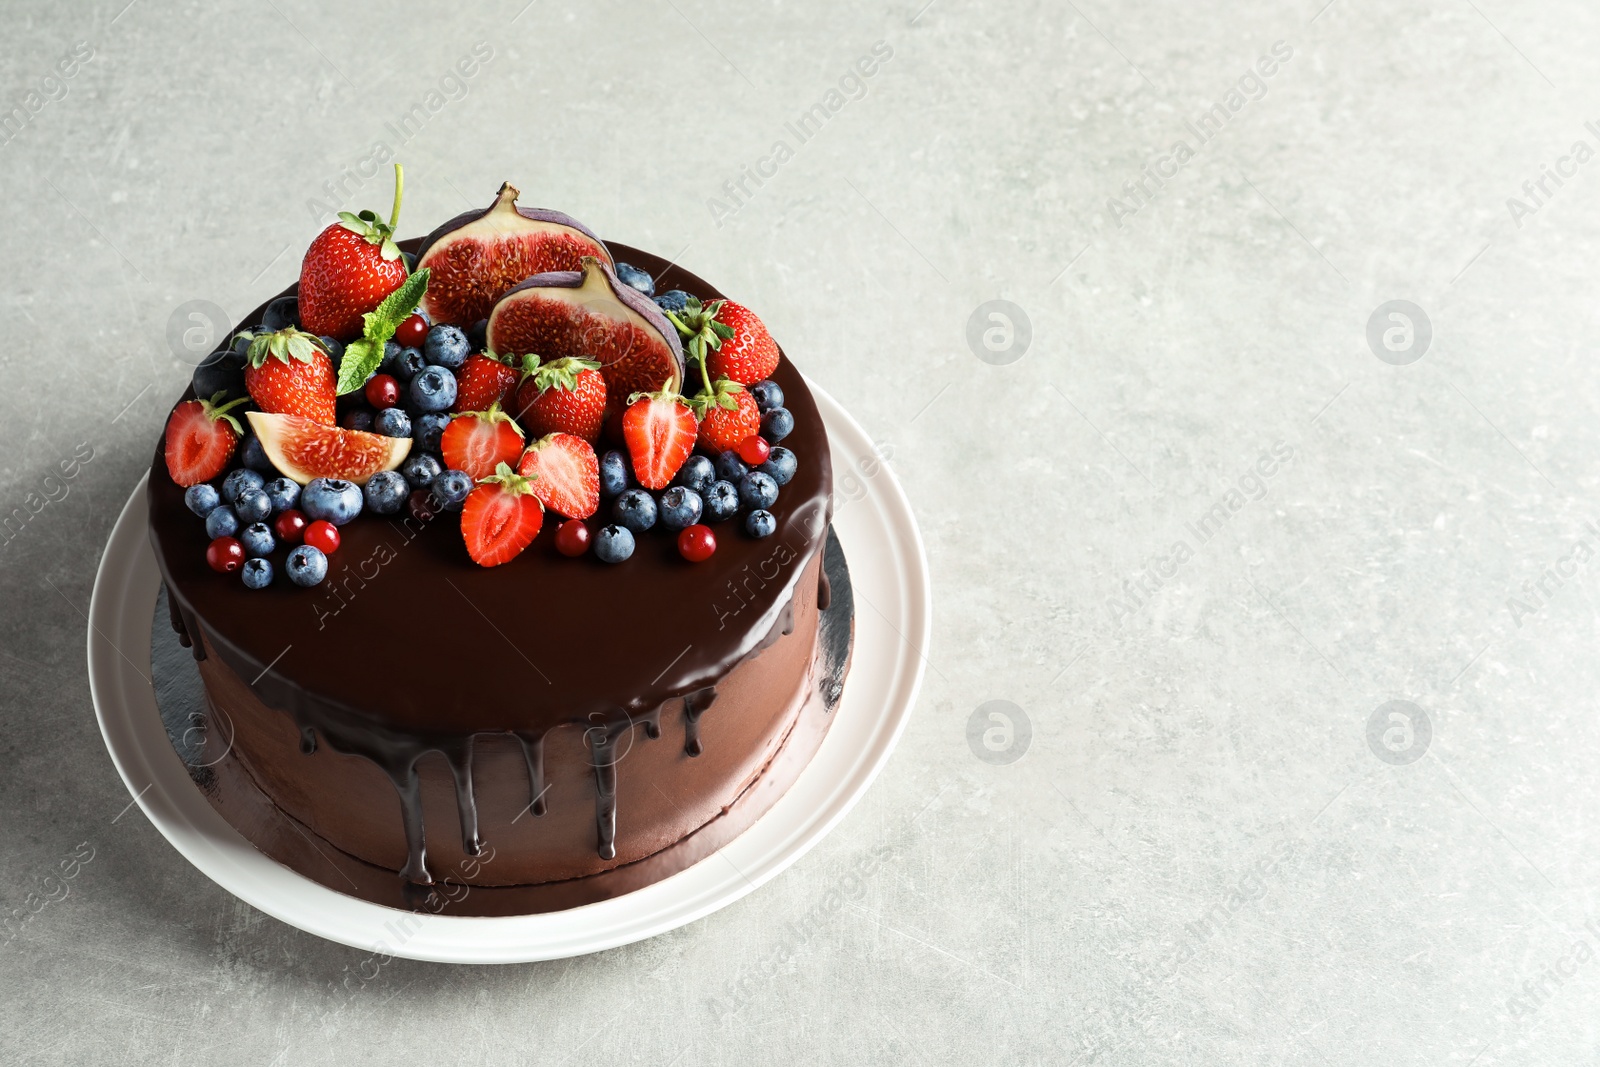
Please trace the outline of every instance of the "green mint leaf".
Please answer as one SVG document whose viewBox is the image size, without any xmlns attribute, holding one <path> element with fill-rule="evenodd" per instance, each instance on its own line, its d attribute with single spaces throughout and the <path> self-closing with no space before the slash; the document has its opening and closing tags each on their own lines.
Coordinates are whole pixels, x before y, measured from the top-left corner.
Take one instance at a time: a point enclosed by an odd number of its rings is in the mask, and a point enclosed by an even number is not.
<svg viewBox="0 0 1600 1067">
<path fill-rule="evenodd" d="M 385 349 L 384 342 L 376 342 L 367 337 L 352 342 L 346 347 L 339 366 L 336 390 L 339 395 L 347 394 L 362 388 L 382 361 Z"/>
<path fill-rule="evenodd" d="M 392 337 L 398 327 L 418 305 L 426 291 L 430 274 L 429 268 L 423 268 L 408 277 L 402 285 L 387 296 L 374 311 L 365 317 L 364 338 L 376 341 L 381 345 Z"/>
</svg>

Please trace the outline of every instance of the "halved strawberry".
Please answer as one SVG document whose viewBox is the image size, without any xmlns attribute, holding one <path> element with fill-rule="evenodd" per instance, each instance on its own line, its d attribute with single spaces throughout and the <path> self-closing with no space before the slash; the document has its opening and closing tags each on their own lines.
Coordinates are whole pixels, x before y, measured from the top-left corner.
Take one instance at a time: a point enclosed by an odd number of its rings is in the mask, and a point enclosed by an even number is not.
<svg viewBox="0 0 1600 1067">
<path fill-rule="evenodd" d="M 512 357 L 503 358 L 491 353 L 481 353 L 470 356 L 457 374 L 457 399 L 452 408 L 453 412 L 471 412 L 488 410 L 491 405 L 498 403 L 504 406 L 518 385 L 519 372 L 511 363 Z"/>
<path fill-rule="evenodd" d="M 691 297 L 685 308 L 668 316 L 686 342 L 686 355 L 691 358 L 706 358 L 711 376 L 749 385 L 770 377 L 780 361 L 778 347 L 762 321 L 747 308 L 730 300 L 717 300 L 704 304 Z"/>
<path fill-rule="evenodd" d="M 448 468 L 464 471 L 476 481 L 494 474 L 498 465 L 515 463 L 523 450 L 523 432 L 495 402 L 487 411 L 456 414 L 441 436 L 441 452 Z"/>
<path fill-rule="evenodd" d="M 218 392 L 208 400 L 196 399 L 179 404 L 169 417 L 165 434 L 165 459 L 170 476 L 178 486 L 189 487 L 215 478 L 225 470 L 242 434 L 242 428 L 230 409 L 246 402 L 247 398 L 241 397 L 225 404 L 220 403 L 226 392 Z"/>
<path fill-rule="evenodd" d="M 522 458 L 517 471 L 532 480 L 532 492 L 546 508 L 572 519 L 587 518 L 597 510 L 599 502 L 599 465 L 594 450 L 583 438 L 567 433 L 552 433 L 533 443 Z"/>
<path fill-rule="evenodd" d="M 531 364 L 525 370 L 517 394 L 519 417 L 534 437 L 541 437 L 553 433 L 572 434 L 592 443 L 598 438 L 605 418 L 607 389 L 597 361 L 564 356 L 536 367 Z"/>
<path fill-rule="evenodd" d="M 508 562 L 522 552 L 538 533 L 543 523 L 543 507 L 532 493 L 529 480 L 516 473 L 506 463 L 500 463 L 494 474 L 480 480 L 480 484 L 469 494 L 463 506 L 461 521 L 462 534 L 469 556 L 481 566 L 495 566 Z"/>
<path fill-rule="evenodd" d="M 623 433 L 635 474 L 641 485 L 652 490 L 665 489 L 694 449 L 697 427 L 695 416 L 682 397 L 668 388 L 658 392 L 633 394 L 623 417 Z"/>
<path fill-rule="evenodd" d="M 739 384 L 728 379 L 723 379 L 689 400 L 690 407 L 699 419 L 697 443 L 702 449 L 714 454 L 734 449 L 746 438 L 760 433 L 760 412 L 754 397 Z"/>
<path fill-rule="evenodd" d="M 331 359 L 319 338 L 291 327 L 276 332 L 258 336 L 250 343 L 245 378 L 246 389 L 263 412 L 298 415 L 329 426 L 335 422 L 336 378 Z"/>
</svg>

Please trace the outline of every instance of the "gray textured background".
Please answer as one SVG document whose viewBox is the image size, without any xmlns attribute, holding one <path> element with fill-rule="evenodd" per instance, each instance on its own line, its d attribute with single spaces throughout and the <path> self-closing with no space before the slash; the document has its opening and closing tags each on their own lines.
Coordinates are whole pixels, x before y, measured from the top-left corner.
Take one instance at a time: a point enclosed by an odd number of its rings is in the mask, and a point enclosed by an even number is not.
<svg viewBox="0 0 1600 1067">
<path fill-rule="evenodd" d="M 1521 188 L 1595 134 L 1600 8 L 1581 0 L 977 3 L 510 2 L 434 6 L 114 2 L 6 4 L 0 102 L 39 107 L 1 146 L 0 513 L 47 503 L 0 545 L 0 677 L 4 695 L 0 914 L 23 908 L 80 841 L 94 850 L 58 900 L 0 934 L 0 1061 L 23 1063 L 648 1063 L 1567 1064 L 1593 1061 L 1597 1028 L 1595 701 L 1596 414 L 1594 257 L 1600 160 L 1533 200 Z M 200 877 L 133 809 L 96 732 L 84 670 L 85 609 L 102 545 L 188 372 L 167 331 L 193 300 L 241 314 L 294 278 L 324 188 L 383 141 L 408 165 L 407 236 L 488 198 L 503 178 L 613 237 L 681 260 L 758 309 L 793 356 L 891 449 L 928 541 L 938 611 L 922 704 L 883 779 L 835 834 L 776 883 L 691 928 L 589 959 L 487 970 L 398 962 L 338 993 L 364 956 L 267 920 Z M 1420 359 L 1398 367 L 1368 346 L 1368 318 L 1395 298 L 1421 305 L 1434 335 Z M 882 40 L 894 56 L 803 146 L 784 128 Z M 1032 343 L 1008 366 L 966 336 L 975 308 L 996 298 L 1024 309 Z M 1186 129 L 1280 40 L 1293 54 L 1204 146 Z M 719 227 L 706 203 L 782 138 L 795 153 Z M 1196 154 L 1141 207 L 1122 190 L 1182 138 Z M 439 108 L 404 144 L 387 126 L 433 91 Z M 494 57 L 462 84 L 442 80 L 481 41 Z M 69 82 L 45 81 L 78 41 L 94 53 Z M 351 190 L 353 206 L 388 206 L 384 174 Z M 46 478 L 81 443 L 94 454 L 69 483 Z M 1012 701 L 1013 742 L 982 705 Z M 1293 450 L 1258 481 L 1258 456 Z"/>
</svg>

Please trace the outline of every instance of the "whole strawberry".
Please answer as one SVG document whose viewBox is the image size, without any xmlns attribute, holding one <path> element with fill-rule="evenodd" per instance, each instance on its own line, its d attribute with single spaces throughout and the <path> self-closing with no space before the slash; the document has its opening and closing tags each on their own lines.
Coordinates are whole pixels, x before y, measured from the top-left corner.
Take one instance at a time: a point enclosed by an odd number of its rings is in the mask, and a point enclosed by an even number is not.
<svg viewBox="0 0 1600 1067">
<path fill-rule="evenodd" d="M 564 433 L 579 437 L 592 444 L 599 437 L 606 414 L 606 387 L 599 363 L 584 359 L 565 357 L 538 366 L 536 357 L 525 357 L 528 361 L 517 395 L 519 417 L 532 437 L 540 438 L 553 433 Z"/>
<path fill-rule="evenodd" d="M 778 346 L 759 318 L 747 308 L 730 300 L 716 300 L 704 305 L 696 298 L 689 298 L 683 310 L 667 314 L 685 340 L 689 358 L 706 358 L 712 378 L 726 378 L 744 385 L 749 385 L 768 378 L 779 364 Z"/>
<path fill-rule="evenodd" d="M 319 338 L 291 327 L 276 332 L 255 337 L 249 346 L 245 380 L 246 389 L 262 412 L 298 415 L 330 426 L 335 422 L 336 380 L 331 358 Z"/>
<path fill-rule="evenodd" d="M 303 259 L 298 290 L 300 323 L 310 333 L 349 342 L 363 334 L 363 316 L 376 309 L 381 300 L 404 282 L 409 273 L 393 236 L 398 219 L 403 187 L 403 168 L 395 164 L 395 193 L 391 216 L 386 224 L 366 209 L 358 214 L 339 212 L 340 222 L 328 226 L 313 240 Z"/>
<path fill-rule="evenodd" d="M 457 373 L 457 399 L 451 410 L 457 412 L 486 411 L 495 403 L 507 407 L 519 380 L 519 371 L 506 360 L 492 353 L 478 353 L 470 356 Z"/>
<path fill-rule="evenodd" d="M 760 412 L 754 397 L 738 383 L 723 378 L 690 399 L 689 404 L 699 421 L 696 443 L 701 449 L 714 454 L 736 449 L 747 437 L 760 433 Z"/>
</svg>

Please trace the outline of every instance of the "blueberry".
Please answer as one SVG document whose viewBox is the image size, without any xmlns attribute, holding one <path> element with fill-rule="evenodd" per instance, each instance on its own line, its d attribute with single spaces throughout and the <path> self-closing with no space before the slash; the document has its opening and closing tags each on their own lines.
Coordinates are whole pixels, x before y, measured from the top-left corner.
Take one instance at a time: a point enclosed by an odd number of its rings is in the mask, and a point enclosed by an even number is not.
<svg viewBox="0 0 1600 1067">
<path fill-rule="evenodd" d="M 232 397 L 245 396 L 244 375 L 245 358 L 230 349 L 222 349 L 207 356 L 194 370 L 192 380 L 195 397 L 209 399 L 220 392 Z"/>
<path fill-rule="evenodd" d="M 366 508 L 376 514 L 389 515 L 398 513 L 404 505 L 411 488 L 403 477 L 398 471 L 384 471 L 373 475 L 366 484 L 363 491 Z"/>
<path fill-rule="evenodd" d="M 692 489 L 681 486 L 673 486 L 661 494 L 659 501 L 659 515 L 662 525 L 667 529 L 675 531 L 683 529 L 699 522 L 703 508 L 702 497 Z"/>
<path fill-rule="evenodd" d="M 473 323 L 467 332 L 469 347 L 474 351 L 484 351 L 487 347 L 486 335 L 488 319 L 480 319 Z"/>
<path fill-rule="evenodd" d="M 442 412 L 448 410 L 457 398 L 457 384 L 454 375 L 447 369 L 441 366 L 429 365 L 420 370 L 411 381 L 408 394 L 413 405 L 422 412 Z"/>
<path fill-rule="evenodd" d="M 369 408 L 363 406 L 350 409 L 343 414 L 339 420 L 341 426 L 346 429 L 360 431 L 371 431 L 374 423 L 374 412 Z"/>
<path fill-rule="evenodd" d="M 430 488 L 436 502 L 446 510 L 458 510 L 474 487 L 473 479 L 461 470 L 447 470 L 434 480 Z"/>
<path fill-rule="evenodd" d="M 237 452 L 238 461 L 246 468 L 260 473 L 276 473 L 275 468 L 266 454 L 257 435 L 251 431 L 241 440 Z"/>
<path fill-rule="evenodd" d="M 797 458 L 791 450 L 781 446 L 776 446 L 771 449 L 768 460 L 758 466 L 757 470 L 768 475 L 780 487 L 788 484 L 797 471 Z"/>
<path fill-rule="evenodd" d="M 322 551 L 310 545 L 300 544 L 289 553 L 285 562 L 285 569 L 288 576 L 294 584 L 308 588 L 319 584 L 326 576 L 328 568 L 327 558 Z"/>
<path fill-rule="evenodd" d="M 776 521 L 774 517 L 769 511 L 762 509 L 750 511 L 745 520 L 745 529 L 752 537 L 763 538 L 771 535 L 776 530 Z"/>
<path fill-rule="evenodd" d="M 413 439 L 417 448 L 423 451 L 436 453 L 440 451 L 442 434 L 448 426 L 450 421 L 449 415 L 444 413 L 424 413 L 413 419 Z"/>
<path fill-rule="evenodd" d="M 379 411 L 372 423 L 373 431 L 381 435 L 394 438 L 404 438 L 413 436 L 413 427 L 410 417 L 401 409 L 396 406 Z"/>
<path fill-rule="evenodd" d="M 774 409 L 783 407 L 785 398 L 782 389 L 776 382 L 769 380 L 763 380 L 748 387 L 748 390 L 757 404 L 760 413 L 765 414 Z"/>
<path fill-rule="evenodd" d="M 704 516 L 711 521 L 721 521 L 732 517 L 737 513 L 739 506 L 739 498 L 737 489 L 731 481 L 719 480 L 712 485 L 704 496 Z"/>
<path fill-rule="evenodd" d="M 647 296 L 654 296 L 654 280 L 648 272 L 619 261 L 615 265 L 615 273 L 620 281 Z"/>
<path fill-rule="evenodd" d="M 242 358 L 246 356 L 249 348 L 256 334 L 257 328 L 247 328 L 236 333 L 231 344 L 232 351 Z"/>
<path fill-rule="evenodd" d="M 715 462 L 716 478 L 737 484 L 750 469 L 734 450 L 729 450 L 718 455 Z"/>
<path fill-rule="evenodd" d="M 268 304 L 263 314 L 262 325 L 269 333 L 290 327 L 299 327 L 299 313 L 297 297 L 285 296 L 274 300 Z"/>
<path fill-rule="evenodd" d="M 222 496 L 225 501 L 231 504 L 236 502 L 240 494 L 247 489 L 261 490 L 265 483 L 265 478 L 255 470 L 247 469 L 236 469 L 225 478 L 222 488 Z"/>
<path fill-rule="evenodd" d="M 227 505 L 220 505 L 209 512 L 205 519 L 205 528 L 207 536 L 212 539 L 220 537 L 232 537 L 238 533 L 241 525 L 237 516 L 232 507 Z"/>
<path fill-rule="evenodd" d="M 675 289 L 654 296 L 655 303 L 665 312 L 680 312 L 685 309 L 689 296 L 685 291 Z"/>
<path fill-rule="evenodd" d="M 714 464 L 709 458 L 699 455 L 691 455 L 685 462 L 674 479 L 673 484 L 685 487 L 703 495 L 710 487 L 716 479 Z"/>
<path fill-rule="evenodd" d="M 780 492 L 777 483 L 768 475 L 759 471 L 752 471 L 741 479 L 738 486 L 738 493 L 741 506 L 751 510 L 770 508 L 776 501 Z"/>
<path fill-rule="evenodd" d="M 792 415 L 786 408 L 776 407 L 764 414 L 761 420 L 761 434 L 768 440 L 769 444 L 774 444 L 789 435 L 794 430 L 794 420 Z"/>
<path fill-rule="evenodd" d="M 211 484 L 202 483 L 190 487 L 185 491 L 184 500 L 187 507 L 196 515 L 203 518 L 220 505 L 221 501 L 220 494 Z"/>
<path fill-rule="evenodd" d="M 237 536 L 248 556 L 257 557 L 269 555 L 277 545 L 271 529 L 263 522 L 256 521 L 245 527 Z"/>
<path fill-rule="evenodd" d="M 609 497 L 620 496 L 629 486 L 629 463 L 625 454 L 617 449 L 606 452 L 601 458 L 599 466 L 600 488 L 602 495 Z"/>
<path fill-rule="evenodd" d="M 280 477 L 266 483 L 264 491 L 270 500 L 274 514 L 296 507 L 301 493 L 301 487 L 291 479 Z"/>
<path fill-rule="evenodd" d="M 443 324 L 431 329 L 426 336 L 423 348 L 424 357 L 429 364 L 441 366 L 454 370 L 459 368 L 465 361 L 470 352 L 470 344 L 464 332 L 458 326 Z"/>
<path fill-rule="evenodd" d="M 397 342 L 390 340 L 384 343 L 384 353 L 375 373 L 388 374 L 398 377 L 396 368 L 399 355 L 403 349 Z"/>
<path fill-rule="evenodd" d="M 362 510 L 363 496 L 361 488 L 354 483 L 343 479 L 317 478 L 307 484 L 301 494 L 301 509 L 311 520 L 325 520 L 336 526 L 342 526 L 354 519 Z"/>
<path fill-rule="evenodd" d="M 409 347 L 400 349 L 396 357 L 392 368 L 389 372 L 402 384 L 411 382 L 427 365 L 424 356 L 420 349 Z"/>
<path fill-rule="evenodd" d="M 333 364 L 337 369 L 345 349 L 345 344 L 329 336 L 323 335 L 318 338 L 327 352 Z"/>
<path fill-rule="evenodd" d="M 400 471 L 412 489 L 427 489 L 444 470 L 440 461 L 432 456 L 424 453 L 410 455 L 401 466 Z"/>
<path fill-rule="evenodd" d="M 600 560 L 607 563 L 619 563 L 629 558 L 633 553 L 635 546 L 634 534 L 627 527 L 615 525 L 607 525 L 599 530 L 595 537 L 593 551 Z"/>
<path fill-rule="evenodd" d="M 636 533 L 641 533 L 651 528 L 657 520 L 657 506 L 654 498 L 642 489 L 628 489 L 618 496 L 613 506 L 613 515 L 618 523 Z"/>
<path fill-rule="evenodd" d="M 266 558 L 251 558 L 246 560 L 241 569 L 243 584 L 248 588 L 255 590 L 267 588 L 271 584 L 273 576 L 273 566 Z"/>
<path fill-rule="evenodd" d="M 271 499 L 263 489 L 245 489 L 239 493 L 233 505 L 236 515 L 242 523 L 256 523 L 268 518 L 273 512 Z"/>
</svg>

